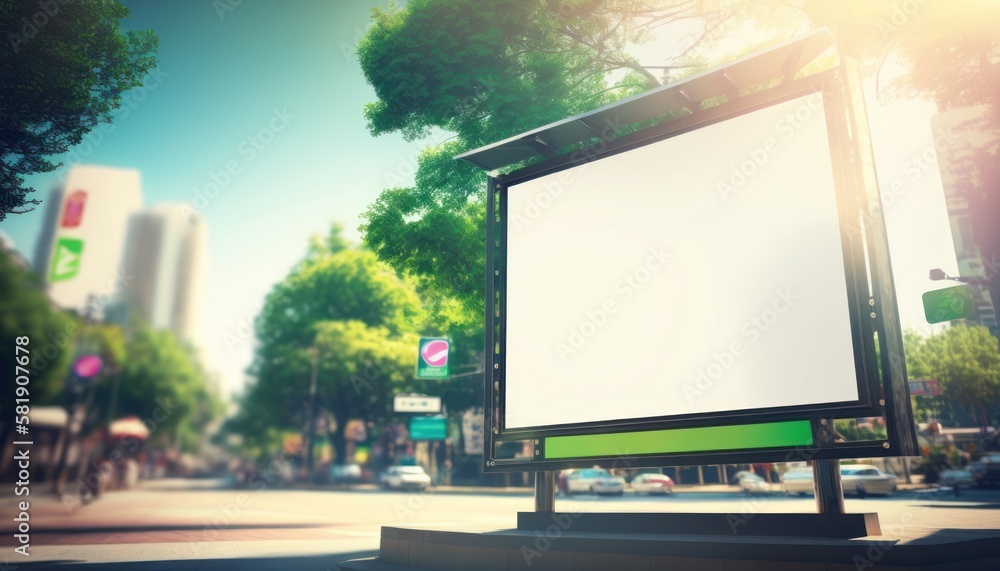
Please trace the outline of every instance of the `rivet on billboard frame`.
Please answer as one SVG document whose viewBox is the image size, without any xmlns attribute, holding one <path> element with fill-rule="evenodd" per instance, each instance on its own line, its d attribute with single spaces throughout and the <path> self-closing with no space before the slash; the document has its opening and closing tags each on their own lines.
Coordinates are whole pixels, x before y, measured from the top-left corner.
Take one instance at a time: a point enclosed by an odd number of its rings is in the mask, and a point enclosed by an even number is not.
<svg viewBox="0 0 1000 571">
<path fill-rule="evenodd" d="M 885 406 L 885 401 L 884 399 L 880 399 L 879 401 L 879 405 L 883 407 Z"/>
<path fill-rule="evenodd" d="M 495 270 L 495 275 L 499 275 L 499 270 Z"/>
<path fill-rule="evenodd" d="M 494 364 L 494 368 L 497 369 L 499 368 L 499 364 Z"/>
<path fill-rule="evenodd" d="M 882 448 L 888 449 L 890 448 L 890 444 L 887 442 L 883 442 L 882 446 L 884 447 Z"/>
<path fill-rule="evenodd" d="M 876 317 L 876 313 L 875 312 L 871 312 L 870 315 L 871 318 L 875 318 Z"/>
<path fill-rule="evenodd" d="M 494 390 L 499 390 L 499 382 L 494 381 Z"/>
<path fill-rule="evenodd" d="M 536 456 L 540 455 L 540 451 L 538 450 L 536 450 L 535 453 Z"/>
<path fill-rule="evenodd" d="M 875 301 L 874 298 L 870 298 L 869 300 L 869 304 L 870 306 L 874 306 L 875 305 Z"/>
<path fill-rule="evenodd" d="M 828 420 L 826 419 L 820 419 L 820 424 L 824 426 L 825 426 L 828 424 Z"/>
</svg>

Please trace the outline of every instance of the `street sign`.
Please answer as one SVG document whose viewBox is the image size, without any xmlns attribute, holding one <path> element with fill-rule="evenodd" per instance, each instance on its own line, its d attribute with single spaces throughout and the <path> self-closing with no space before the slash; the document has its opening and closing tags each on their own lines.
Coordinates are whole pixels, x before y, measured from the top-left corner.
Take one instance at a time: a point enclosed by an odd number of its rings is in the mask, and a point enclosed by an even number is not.
<svg viewBox="0 0 1000 571">
<path fill-rule="evenodd" d="M 976 317 L 976 311 L 969 289 L 964 285 L 951 287 L 927 292 L 923 294 L 922 299 L 926 320 L 931 324 L 963 318 L 971 318 Z"/>
<path fill-rule="evenodd" d="M 78 239 L 60 237 L 57 242 L 51 268 L 49 281 L 54 282 L 72 279 L 78 274 L 79 270 L 80 259 L 83 250 L 84 242 Z"/>
<path fill-rule="evenodd" d="M 409 435 L 411 440 L 426 440 L 441 441 L 446 439 L 447 435 L 447 422 L 444 416 L 434 416 L 432 417 L 411 417 L 409 427 Z"/>
<path fill-rule="evenodd" d="M 394 412 L 413 413 L 439 413 L 441 410 L 441 401 L 440 397 L 426 396 L 419 396 L 397 395 L 394 398 Z"/>
<path fill-rule="evenodd" d="M 940 384 L 938 379 L 930 379 L 926 380 L 909 380 L 909 391 L 911 396 L 935 396 L 940 395 Z"/>
<path fill-rule="evenodd" d="M 79 356 L 73 364 L 73 371 L 77 377 L 84 379 L 88 379 L 97 375 L 100 371 L 102 367 L 102 362 L 99 356 L 91 354 Z"/>
<path fill-rule="evenodd" d="M 447 338 L 421 338 L 419 343 L 417 364 L 416 371 L 416 378 L 423 378 L 427 379 L 444 378 L 449 376 L 448 358 L 449 348 L 449 342 Z"/>
</svg>

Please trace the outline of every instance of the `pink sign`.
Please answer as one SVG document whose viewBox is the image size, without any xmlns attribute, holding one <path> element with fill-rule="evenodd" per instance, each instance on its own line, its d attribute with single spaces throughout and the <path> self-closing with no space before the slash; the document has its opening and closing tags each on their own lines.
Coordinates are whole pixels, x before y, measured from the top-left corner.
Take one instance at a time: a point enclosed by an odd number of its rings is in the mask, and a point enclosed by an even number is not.
<svg viewBox="0 0 1000 571">
<path fill-rule="evenodd" d="M 423 346 L 421 354 L 427 365 L 434 367 L 443 367 L 447 362 L 448 352 L 449 346 L 447 341 L 441 340 L 433 340 Z"/>
<path fill-rule="evenodd" d="M 69 195 L 66 199 L 61 225 L 63 227 L 70 228 L 80 226 L 87 197 L 87 192 L 79 190 Z"/>
<path fill-rule="evenodd" d="M 76 360 L 73 365 L 73 371 L 79 378 L 88 379 L 97 375 L 100 371 L 102 367 L 101 359 L 96 355 L 83 355 Z"/>
</svg>

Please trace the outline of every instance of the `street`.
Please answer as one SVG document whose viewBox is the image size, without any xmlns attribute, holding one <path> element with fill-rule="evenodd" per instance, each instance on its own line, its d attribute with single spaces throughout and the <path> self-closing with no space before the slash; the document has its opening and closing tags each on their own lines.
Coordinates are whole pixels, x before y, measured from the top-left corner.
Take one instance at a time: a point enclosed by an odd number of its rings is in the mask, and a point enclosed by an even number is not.
<svg viewBox="0 0 1000 571">
<path fill-rule="evenodd" d="M 17 544 L 11 524 L 19 498 L 7 496 L 2 499 L 2 516 L 5 523 L 3 569 L 139 569 L 145 571 L 173 569 L 216 569 L 220 568 L 334 570 L 339 561 L 377 554 L 380 526 L 385 525 L 473 531 L 515 527 L 515 512 L 533 509 L 529 492 L 482 489 L 478 491 L 435 490 L 424 493 L 379 491 L 367 489 L 343 491 L 270 489 L 226 490 L 218 480 L 163 480 L 143 483 L 137 490 L 111 493 L 71 514 L 54 498 L 32 498 L 29 558 L 13 552 Z M 963 490 L 960 497 L 932 490 L 908 490 L 889 498 L 846 499 L 847 512 L 879 512 L 883 534 L 896 538 L 919 537 L 942 531 L 975 535 L 1000 528 L 1000 493 L 996 490 Z M 624 511 L 715 512 L 737 514 L 734 525 L 756 513 L 809 512 L 816 510 L 812 497 L 763 496 L 747 497 L 737 492 L 684 490 L 667 497 L 638 496 L 629 492 L 619 498 L 584 495 L 557 498 L 556 510 L 605 512 Z"/>
</svg>

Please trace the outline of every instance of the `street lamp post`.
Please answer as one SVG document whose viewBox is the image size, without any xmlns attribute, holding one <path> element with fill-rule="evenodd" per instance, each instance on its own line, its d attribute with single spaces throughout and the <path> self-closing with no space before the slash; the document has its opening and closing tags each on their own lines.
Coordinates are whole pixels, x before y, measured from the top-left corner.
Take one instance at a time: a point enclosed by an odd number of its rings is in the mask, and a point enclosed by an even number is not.
<svg viewBox="0 0 1000 571">
<path fill-rule="evenodd" d="M 316 346 L 312 346 L 309 350 L 311 361 L 311 376 L 309 394 L 309 399 L 308 422 L 306 434 L 306 464 L 307 476 L 311 481 L 313 469 L 313 447 L 315 436 L 316 401 L 318 366 L 318 350 Z"/>
</svg>

